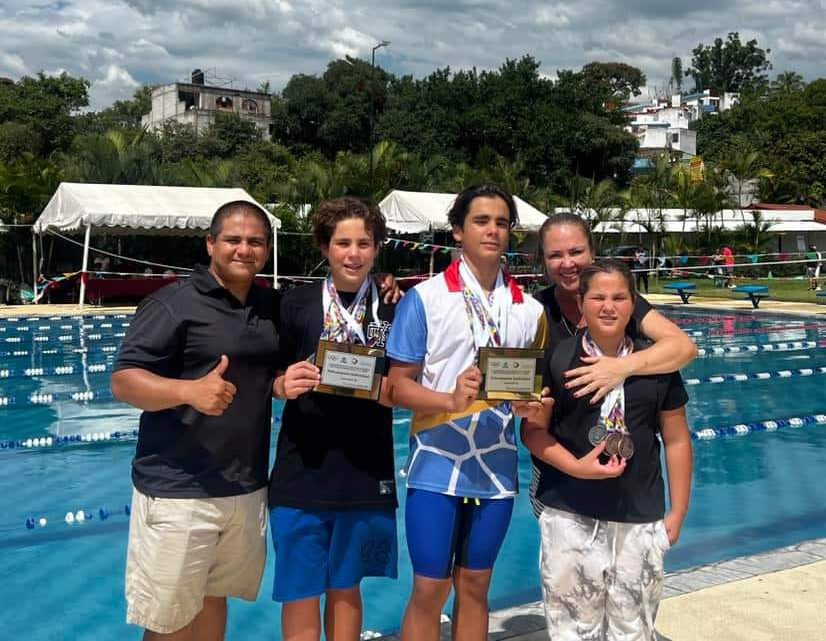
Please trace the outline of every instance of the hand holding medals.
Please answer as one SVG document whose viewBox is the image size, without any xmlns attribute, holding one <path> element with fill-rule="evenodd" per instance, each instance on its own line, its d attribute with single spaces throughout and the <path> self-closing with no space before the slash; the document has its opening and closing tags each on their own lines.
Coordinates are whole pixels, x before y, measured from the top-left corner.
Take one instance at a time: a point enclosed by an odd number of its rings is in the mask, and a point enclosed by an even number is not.
<svg viewBox="0 0 826 641">
<path fill-rule="evenodd" d="M 588 436 L 589 442 L 596 447 L 604 443 L 604 453 L 609 456 L 628 460 L 633 457 L 635 449 L 634 443 L 626 427 L 625 418 L 624 380 L 622 380 L 605 396 L 600 409 L 600 419 L 598 423 L 589 429 Z M 590 357 L 601 357 L 602 353 L 598 346 L 587 331 L 582 340 L 583 352 Z M 619 346 L 617 355 L 619 359 L 633 352 L 633 342 L 626 338 Z"/>
<path fill-rule="evenodd" d="M 588 436 L 589 442 L 596 447 L 601 443 L 605 441 L 605 453 L 610 456 L 618 456 L 627 460 L 633 457 L 635 451 L 635 447 L 633 441 L 625 428 L 624 423 L 611 421 L 609 418 L 601 421 L 589 429 Z"/>
<path fill-rule="evenodd" d="M 322 303 L 324 311 L 324 321 L 322 333 L 316 349 L 314 364 L 320 374 L 318 384 L 313 388 L 317 392 L 378 401 L 381 391 L 382 376 L 380 363 L 385 357 L 384 349 L 370 346 L 381 336 L 379 330 L 381 326 L 378 314 L 379 296 L 373 279 L 364 280 L 349 307 L 344 305 L 331 277 L 324 282 Z M 366 315 L 368 298 L 372 300 L 372 321 L 368 327 L 369 340 L 362 325 Z"/>
</svg>

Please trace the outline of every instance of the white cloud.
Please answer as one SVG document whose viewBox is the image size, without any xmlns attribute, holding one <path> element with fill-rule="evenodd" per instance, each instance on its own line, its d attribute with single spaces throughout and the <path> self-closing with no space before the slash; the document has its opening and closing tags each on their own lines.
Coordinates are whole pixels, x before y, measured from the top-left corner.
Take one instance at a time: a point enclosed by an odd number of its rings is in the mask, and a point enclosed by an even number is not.
<svg viewBox="0 0 826 641">
<path fill-rule="evenodd" d="M 0 76 L 19 76 L 26 75 L 29 71 L 21 57 L 15 54 L 0 52 Z"/>
<path fill-rule="evenodd" d="M 137 82 L 127 70 L 116 65 L 112 64 L 103 70 L 103 74 L 92 82 L 90 93 L 90 109 L 97 110 L 110 105 L 117 100 L 130 99 L 141 83 Z"/>
<path fill-rule="evenodd" d="M 679 54 L 688 68 L 693 47 L 737 29 L 744 41 L 754 36 L 761 47 L 773 49 L 770 58 L 776 71 L 794 69 L 809 79 L 826 75 L 825 58 L 826 7 L 823 0 L 694 0 L 690 3 L 671 3 L 658 0 L 554 0 L 543 2 L 524 0 L 417 0 L 230 0 L 70 0 L 34 5 L 27 0 L 5 0 L 0 7 L 0 74 L 15 77 L 57 67 L 92 80 L 92 105 L 105 107 L 106 101 L 130 96 L 136 83 L 165 83 L 188 77 L 192 68 L 213 69 L 235 79 L 235 87 L 254 86 L 268 78 L 278 90 L 296 73 L 322 73 L 331 58 L 350 54 L 369 59 L 371 48 L 380 40 L 391 40 L 392 46 L 377 52 L 377 62 L 397 74 L 424 76 L 438 67 L 496 69 L 505 59 L 530 54 L 542 62 L 542 74 L 553 77 L 558 69 L 577 68 L 593 60 L 625 62 L 642 68 L 652 86 L 668 80 L 671 58 Z"/>
</svg>

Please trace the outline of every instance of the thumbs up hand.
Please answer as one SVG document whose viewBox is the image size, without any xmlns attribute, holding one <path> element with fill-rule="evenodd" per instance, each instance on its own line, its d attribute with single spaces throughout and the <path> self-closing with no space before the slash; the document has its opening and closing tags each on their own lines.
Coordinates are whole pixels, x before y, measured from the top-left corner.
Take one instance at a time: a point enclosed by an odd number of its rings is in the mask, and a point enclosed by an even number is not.
<svg viewBox="0 0 826 641">
<path fill-rule="evenodd" d="M 237 391 L 236 386 L 222 378 L 229 366 L 229 360 L 226 355 L 222 355 L 219 363 L 212 371 L 199 379 L 192 381 L 192 387 L 190 395 L 190 405 L 199 412 L 211 416 L 220 416 L 232 402 Z"/>
</svg>

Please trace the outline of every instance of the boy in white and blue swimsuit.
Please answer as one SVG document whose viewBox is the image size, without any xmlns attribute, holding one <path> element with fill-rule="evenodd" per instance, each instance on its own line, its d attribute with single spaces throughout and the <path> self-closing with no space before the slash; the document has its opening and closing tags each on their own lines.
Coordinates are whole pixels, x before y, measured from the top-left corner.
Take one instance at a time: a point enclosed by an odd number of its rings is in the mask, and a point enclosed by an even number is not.
<svg viewBox="0 0 826 641">
<path fill-rule="evenodd" d="M 462 244 L 463 256 L 444 272 L 413 288 L 398 305 L 388 345 L 391 393 L 394 404 L 414 410 L 407 470 L 406 534 L 416 580 L 402 629 L 402 640 L 426 641 L 438 638 L 440 614 L 452 586 L 456 589 L 453 625 L 468 638 L 487 639 L 487 595 L 492 569 L 511 519 L 513 499 L 518 490 L 517 453 L 510 402 L 476 400 L 482 375 L 474 363 L 479 347 L 544 347 L 547 326 L 541 304 L 523 293 L 513 279 L 501 269 L 501 258 L 507 247 L 509 234 L 517 219 L 513 197 L 496 185 L 479 185 L 466 189 L 456 200 L 449 215 L 455 239 Z"/>
</svg>

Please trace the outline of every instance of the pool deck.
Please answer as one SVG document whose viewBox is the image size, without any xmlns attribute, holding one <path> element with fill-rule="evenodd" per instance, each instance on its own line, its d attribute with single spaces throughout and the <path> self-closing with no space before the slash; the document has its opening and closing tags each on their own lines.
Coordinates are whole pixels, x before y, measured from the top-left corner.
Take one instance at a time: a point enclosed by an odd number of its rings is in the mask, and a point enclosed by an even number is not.
<svg viewBox="0 0 826 641">
<path fill-rule="evenodd" d="M 664 593 L 656 625 L 660 641 L 778 641 L 785 638 L 800 641 L 826 639 L 826 539 L 818 539 L 765 553 L 743 557 L 677 572 L 666 575 Z M 491 613 L 489 639 L 497 641 L 547 641 L 542 603 L 535 602 Z M 442 629 L 442 640 L 450 639 L 449 624 Z M 398 641 L 398 635 L 381 637 L 386 641 Z"/>
<path fill-rule="evenodd" d="M 676 294 L 652 294 L 644 294 L 647 300 L 654 305 L 689 310 L 695 309 L 750 312 L 756 315 L 765 314 L 783 314 L 826 317 L 826 304 L 819 304 L 815 302 L 795 302 L 766 299 L 762 301 L 758 309 L 754 309 L 748 298 L 722 298 L 694 295 L 691 299 L 689 304 L 683 304 Z"/>
</svg>

